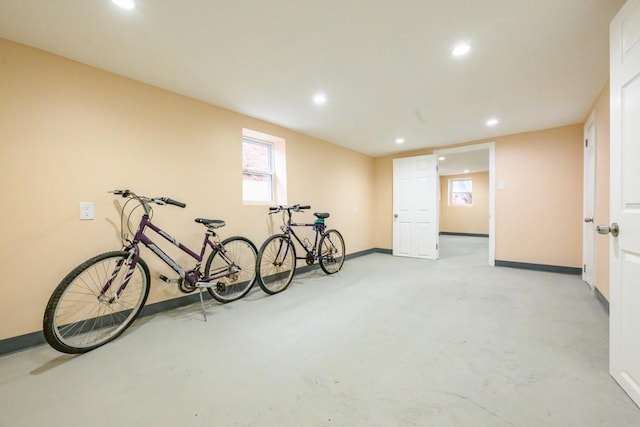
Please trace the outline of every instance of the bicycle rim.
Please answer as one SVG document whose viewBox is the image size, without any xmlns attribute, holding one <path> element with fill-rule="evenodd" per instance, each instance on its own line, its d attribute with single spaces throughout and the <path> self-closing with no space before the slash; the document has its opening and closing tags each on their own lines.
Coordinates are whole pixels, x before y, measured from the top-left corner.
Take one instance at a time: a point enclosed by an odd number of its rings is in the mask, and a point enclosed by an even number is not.
<svg viewBox="0 0 640 427">
<path fill-rule="evenodd" d="M 224 303 L 236 300 L 247 294 L 255 282 L 256 274 L 256 265 L 257 251 L 252 242 L 245 238 L 241 237 L 233 237 L 221 242 L 224 249 L 224 257 L 220 250 L 215 252 L 210 256 L 206 266 L 205 276 L 208 276 L 219 273 L 226 273 L 225 277 L 213 280 L 218 283 L 207 289 L 212 297 L 218 301 Z"/>
<path fill-rule="evenodd" d="M 259 284 L 266 293 L 273 294 L 281 292 L 287 288 L 292 280 L 295 271 L 296 259 L 295 249 L 291 241 L 287 239 L 285 235 L 275 235 L 268 239 L 262 246 L 258 255 L 258 270 Z"/>
<path fill-rule="evenodd" d="M 342 267 L 344 262 L 345 250 L 344 241 L 340 233 L 336 230 L 328 230 L 323 236 L 319 243 L 319 262 L 323 271 L 328 274 L 333 274 L 339 271 Z"/>
<path fill-rule="evenodd" d="M 129 254 L 125 252 L 112 252 L 95 257 L 79 266 L 66 277 L 54 292 L 50 300 L 45 313 L 44 326 L 45 336 L 50 345 L 60 351 L 68 353 L 82 353 L 103 345 L 119 336 L 135 320 L 146 300 L 149 289 L 149 273 L 146 265 L 141 259 L 132 272 L 126 262 Z M 120 269 L 113 279 L 108 290 L 101 296 L 101 291 L 119 264 Z M 116 297 L 116 293 L 123 283 L 127 275 L 131 275 L 126 288 Z"/>
</svg>

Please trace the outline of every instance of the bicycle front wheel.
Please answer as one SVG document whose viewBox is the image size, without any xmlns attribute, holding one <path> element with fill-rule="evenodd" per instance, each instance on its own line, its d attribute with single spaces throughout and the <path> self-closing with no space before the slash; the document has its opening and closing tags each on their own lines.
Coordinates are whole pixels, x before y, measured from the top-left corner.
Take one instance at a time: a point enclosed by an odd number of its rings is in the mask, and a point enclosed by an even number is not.
<svg viewBox="0 0 640 427">
<path fill-rule="evenodd" d="M 275 294 L 283 291 L 288 287 L 291 282 L 295 272 L 296 262 L 296 255 L 295 248 L 292 241 L 285 235 L 273 235 L 264 242 L 258 253 L 257 267 L 258 282 L 263 291 L 269 294 Z"/>
<path fill-rule="evenodd" d="M 212 280 L 215 282 L 208 290 L 211 296 L 218 301 L 222 303 L 230 302 L 241 298 L 247 294 L 255 282 L 256 278 L 256 268 L 257 250 L 254 244 L 249 240 L 243 237 L 236 237 L 227 238 L 222 243 L 222 248 L 212 252 L 207 261 L 205 269 L 205 277 L 209 277 L 215 275 L 223 274 L 220 278 Z"/>
<path fill-rule="evenodd" d="M 327 274 L 333 274 L 339 271 L 342 267 L 344 263 L 345 249 L 344 241 L 342 235 L 336 230 L 331 229 L 325 232 L 322 236 L 319 243 L 319 263 L 323 271 Z"/>
<path fill-rule="evenodd" d="M 84 353 L 112 341 L 125 331 L 137 317 L 147 298 L 150 286 L 150 278 L 149 269 L 142 259 L 138 259 L 136 266 L 131 268 L 130 252 L 114 251 L 93 257 L 77 267 L 68 274 L 57 287 L 50 298 L 46 307 L 43 320 L 43 331 L 47 342 L 56 350 L 66 353 Z M 119 290 L 127 278 L 128 282 L 124 290 Z M 109 281 L 110 285 L 104 290 Z"/>
</svg>

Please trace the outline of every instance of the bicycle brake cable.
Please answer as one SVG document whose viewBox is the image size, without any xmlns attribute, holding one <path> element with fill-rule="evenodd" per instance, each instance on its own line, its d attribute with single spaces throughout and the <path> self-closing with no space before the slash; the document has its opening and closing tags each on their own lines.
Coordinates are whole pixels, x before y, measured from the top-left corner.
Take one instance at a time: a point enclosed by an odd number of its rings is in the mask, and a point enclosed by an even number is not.
<svg viewBox="0 0 640 427">
<path fill-rule="evenodd" d="M 121 235 L 121 240 L 124 247 L 126 243 L 128 241 L 127 236 L 127 234 L 125 228 L 125 220 L 124 222 L 125 213 L 127 205 L 133 200 L 129 198 L 124 204 L 122 207 L 120 217 L 121 215 L 121 227 L 120 231 Z M 130 226 L 130 222 L 131 212 L 127 215 L 126 224 L 126 228 L 130 233 L 131 231 Z"/>
<path fill-rule="evenodd" d="M 143 202 L 137 198 L 129 198 L 125 203 L 122 208 L 121 215 L 121 239 L 123 246 L 126 246 L 126 243 L 129 242 L 128 235 L 132 236 L 136 235 L 135 234 L 131 227 L 131 218 L 134 212 L 140 207 L 141 207 Z M 127 205 L 134 199 L 139 203 L 126 215 L 126 229 L 130 234 L 126 235 L 125 230 L 125 225 L 124 218 Z M 152 218 L 153 214 L 152 208 L 150 214 L 150 219 Z"/>
</svg>

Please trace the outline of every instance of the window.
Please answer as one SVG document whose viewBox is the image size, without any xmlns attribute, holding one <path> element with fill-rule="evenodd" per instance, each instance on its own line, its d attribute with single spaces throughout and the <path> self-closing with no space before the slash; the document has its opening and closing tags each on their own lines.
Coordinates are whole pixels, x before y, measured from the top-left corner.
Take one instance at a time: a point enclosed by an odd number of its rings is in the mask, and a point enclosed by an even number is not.
<svg viewBox="0 0 640 427">
<path fill-rule="evenodd" d="M 472 206 L 472 179 L 449 179 L 449 206 Z"/>
<path fill-rule="evenodd" d="M 242 132 L 242 185 L 243 191 L 242 195 L 244 204 L 287 204 L 287 190 L 285 140 L 279 137 L 245 128 Z"/>
<path fill-rule="evenodd" d="M 274 202 L 273 192 L 274 185 L 273 166 L 273 148 L 272 144 L 247 138 L 243 138 L 243 200 L 246 202 Z"/>
</svg>

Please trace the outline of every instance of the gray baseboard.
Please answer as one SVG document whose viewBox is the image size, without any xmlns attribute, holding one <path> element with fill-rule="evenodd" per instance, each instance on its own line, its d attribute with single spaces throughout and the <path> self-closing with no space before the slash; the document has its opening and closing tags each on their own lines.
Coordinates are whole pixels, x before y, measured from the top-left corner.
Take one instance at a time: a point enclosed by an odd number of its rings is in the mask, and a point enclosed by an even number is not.
<svg viewBox="0 0 640 427">
<path fill-rule="evenodd" d="M 24 350 L 28 348 L 40 345 L 46 342 L 42 331 L 35 332 L 0 340 L 0 355 L 3 355 Z M 145 305 L 139 317 L 148 316 L 186 306 L 199 302 L 199 296 L 197 292 L 172 299 Z M 347 260 L 378 252 L 391 254 L 393 252 L 389 249 L 384 249 L 373 248 L 349 254 L 344 258 Z M 310 266 L 301 266 L 296 269 L 296 273 L 302 273 L 319 267 L 318 263 Z M 208 292 L 204 292 L 203 297 L 210 299 Z"/>
<path fill-rule="evenodd" d="M 42 331 L 35 332 L 0 340 L 0 355 L 18 352 L 33 347 L 44 344 L 46 341 Z M 196 303 L 200 301 L 198 293 L 194 293 L 172 299 L 145 305 L 139 316 L 139 318 L 155 314 Z M 205 299 L 212 299 L 206 291 L 203 295 Z"/>
<path fill-rule="evenodd" d="M 0 355 L 2 355 L 16 352 L 45 343 L 45 339 L 42 331 L 38 331 L 26 334 L 2 340 L 0 340 Z"/>
<path fill-rule="evenodd" d="M 506 261 L 500 260 L 495 260 L 495 266 L 500 267 L 507 267 L 511 268 L 524 269 L 557 273 L 565 274 L 580 275 L 582 274 L 582 269 L 573 267 L 569 267 L 561 266 L 538 264 L 517 262 Z"/>
<path fill-rule="evenodd" d="M 609 302 L 599 290 L 596 286 L 595 291 L 595 295 L 598 300 L 601 304 L 605 312 L 609 315 Z"/>
<path fill-rule="evenodd" d="M 376 253 L 380 253 L 392 255 L 393 254 L 393 250 L 391 249 L 377 248 L 372 249 L 372 251 Z"/>
<path fill-rule="evenodd" d="M 345 260 L 347 260 L 363 256 L 376 252 L 376 250 L 375 248 L 371 248 L 371 249 L 364 250 L 346 255 Z"/>
<path fill-rule="evenodd" d="M 483 237 L 488 238 L 489 234 L 469 233 L 449 232 L 439 232 L 439 235 L 461 236 L 476 237 Z"/>
</svg>

